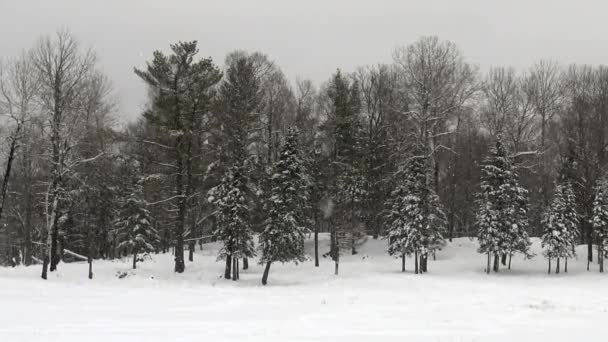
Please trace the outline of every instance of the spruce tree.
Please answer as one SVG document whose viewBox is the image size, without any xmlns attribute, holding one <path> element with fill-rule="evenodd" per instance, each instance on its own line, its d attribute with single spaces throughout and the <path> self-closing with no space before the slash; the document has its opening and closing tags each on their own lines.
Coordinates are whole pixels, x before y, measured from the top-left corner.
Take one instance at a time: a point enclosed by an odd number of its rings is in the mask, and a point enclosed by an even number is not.
<svg viewBox="0 0 608 342">
<path fill-rule="evenodd" d="M 132 268 L 136 269 L 137 258 L 139 253 L 144 253 L 154 251 L 153 243 L 157 242 L 157 234 L 152 225 L 152 217 L 150 212 L 146 207 L 146 203 L 143 198 L 142 184 L 136 183 L 131 192 L 127 194 L 118 212 L 118 218 L 115 222 L 115 233 L 118 243 L 117 248 L 120 250 L 125 250 L 133 254 L 133 261 Z"/>
<path fill-rule="evenodd" d="M 226 269 L 224 277 L 228 279 L 238 280 L 238 259 L 253 257 L 255 254 L 250 216 L 250 206 L 247 200 L 248 196 L 246 163 L 245 165 L 235 164 L 227 170 L 220 183 L 220 184 L 210 190 L 208 201 L 216 207 L 215 218 L 216 216 L 216 223 L 214 235 L 223 242 L 223 246 L 219 252 L 218 259 L 226 259 Z M 232 275 L 229 273 L 232 269 Z"/>
<path fill-rule="evenodd" d="M 479 247 L 478 251 L 487 255 L 487 265 L 486 272 L 490 273 L 490 260 L 494 255 L 494 262 L 493 267 L 494 271 L 498 271 L 499 265 L 499 257 L 507 255 L 511 256 L 513 252 L 520 252 L 528 256 L 531 243 L 526 230 L 528 226 L 527 211 L 527 190 L 519 185 L 517 174 L 507 150 L 499 138 L 490 152 L 490 156 L 483 161 L 481 172 L 481 190 L 477 197 L 478 205 L 477 218 Z"/>
<path fill-rule="evenodd" d="M 264 223 L 264 229 L 259 237 L 262 256 L 259 263 L 266 264 L 261 284 L 266 285 L 270 267 L 273 262 L 300 262 L 304 260 L 304 243 L 306 230 L 310 230 L 310 222 L 307 216 L 307 208 L 309 201 L 309 181 L 304 162 L 301 158 L 298 143 L 298 135 L 296 129 L 289 129 L 278 160 L 274 166 L 274 173 L 271 178 L 271 190 L 265 202 L 265 211 L 268 215 Z"/>
<path fill-rule="evenodd" d="M 568 182 L 566 185 L 557 184 L 551 205 L 543 217 L 542 224 L 544 228 L 544 232 L 542 236 L 542 247 L 545 248 L 544 254 L 548 259 L 548 273 L 551 273 L 551 260 L 556 258 L 556 273 L 560 273 L 560 257 L 565 259 L 575 256 L 575 252 L 574 248 L 578 235 L 576 211 L 571 206 L 571 200 L 574 195 Z"/>
<path fill-rule="evenodd" d="M 438 197 L 426 182 L 428 172 L 426 158 L 422 156 L 413 156 L 407 163 L 405 167 L 397 173 L 398 180 L 396 189 L 391 193 L 386 203 L 388 213 L 386 217 L 387 229 L 387 238 L 389 242 L 389 254 L 401 257 L 402 263 L 402 271 L 405 271 L 405 256 L 415 254 L 415 273 L 426 272 L 426 266 L 425 262 L 429 253 L 433 253 L 438 248 L 443 245 L 443 235 L 446 221 Z"/>
<path fill-rule="evenodd" d="M 591 223 L 593 227 L 593 231 L 597 245 L 599 262 L 599 271 L 603 273 L 603 263 L 608 247 L 608 185 L 605 179 L 601 179 L 596 186 L 595 195 L 593 205 L 593 214 L 591 219 Z"/>
<path fill-rule="evenodd" d="M 340 247 L 349 247 L 354 255 L 356 252 L 354 243 L 357 232 L 355 228 L 360 227 L 362 205 L 367 197 L 367 186 L 364 172 L 363 141 L 362 126 L 360 120 L 361 103 L 359 86 L 356 81 L 351 84 L 338 69 L 330 82 L 327 92 L 328 97 L 331 101 L 331 116 L 324 126 L 329 127 L 333 143 L 332 158 L 332 170 L 333 186 L 330 190 L 333 196 L 335 207 L 331 220 L 332 227 L 331 240 L 331 255 L 335 262 L 335 274 L 338 274 Z"/>
</svg>

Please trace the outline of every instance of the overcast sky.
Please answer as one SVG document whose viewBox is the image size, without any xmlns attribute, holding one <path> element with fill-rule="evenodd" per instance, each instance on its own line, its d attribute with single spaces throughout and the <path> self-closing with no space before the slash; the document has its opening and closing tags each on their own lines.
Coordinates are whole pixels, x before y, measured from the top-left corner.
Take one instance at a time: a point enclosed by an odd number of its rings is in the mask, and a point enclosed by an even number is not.
<svg viewBox="0 0 608 342">
<path fill-rule="evenodd" d="M 562 63 L 578 63 L 597 64 L 608 63 L 608 24 L 606 20 L 608 2 L 599 0 L 515 0 L 367 1 L 345 0 L 252 0 L 246 1 L 160 0 L 0 0 L 0 56 L 10 57 L 31 46 L 40 35 L 52 33 L 62 27 L 67 27 L 87 46 L 93 47 L 100 58 L 100 66 L 112 80 L 121 103 L 120 114 L 124 121 L 138 116 L 145 101 L 145 87 L 132 72 L 133 66 L 142 66 L 155 49 L 166 49 L 170 43 L 180 40 L 198 40 L 201 56 L 211 56 L 220 66 L 227 52 L 236 49 L 257 50 L 266 53 L 279 64 L 290 79 L 298 77 L 309 78 L 318 84 L 327 79 L 337 67 L 349 71 L 360 65 L 391 61 L 391 53 L 395 46 L 409 43 L 424 35 L 436 35 L 453 41 L 460 47 L 468 61 L 487 69 L 490 65 L 511 65 L 521 69 L 542 58 L 554 59 Z"/>
</svg>

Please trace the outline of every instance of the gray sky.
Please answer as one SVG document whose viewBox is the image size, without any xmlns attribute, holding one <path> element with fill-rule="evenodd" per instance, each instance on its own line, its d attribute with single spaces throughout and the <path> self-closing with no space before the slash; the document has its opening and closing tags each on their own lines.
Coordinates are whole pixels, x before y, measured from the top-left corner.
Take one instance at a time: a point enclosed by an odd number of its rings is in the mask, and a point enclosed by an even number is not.
<svg viewBox="0 0 608 342">
<path fill-rule="evenodd" d="M 180 40 L 198 40 L 201 56 L 210 56 L 221 66 L 227 52 L 236 49 L 257 50 L 266 53 L 279 64 L 290 79 L 294 80 L 298 76 L 311 79 L 318 84 L 327 79 L 337 67 L 349 71 L 360 65 L 391 61 L 391 53 L 395 46 L 409 43 L 424 35 L 436 35 L 453 41 L 460 47 L 468 61 L 479 65 L 484 69 L 492 65 L 511 65 L 521 69 L 542 58 L 554 59 L 562 63 L 602 64 L 608 62 L 608 25 L 605 21 L 608 3 L 601 0 L 511 0 L 507 1 L 473 0 L 410 1 L 304 0 L 294 1 L 282 0 L 217 1 L 192 0 L 0 0 L 0 56 L 14 56 L 32 45 L 40 35 L 52 33 L 61 27 L 67 27 L 87 46 L 93 47 L 99 56 L 101 67 L 112 80 L 121 103 L 120 114 L 124 121 L 136 117 L 145 103 L 145 87 L 132 72 L 133 66 L 142 66 L 155 49 L 166 49 L 170 43 Z"/>
</svg>

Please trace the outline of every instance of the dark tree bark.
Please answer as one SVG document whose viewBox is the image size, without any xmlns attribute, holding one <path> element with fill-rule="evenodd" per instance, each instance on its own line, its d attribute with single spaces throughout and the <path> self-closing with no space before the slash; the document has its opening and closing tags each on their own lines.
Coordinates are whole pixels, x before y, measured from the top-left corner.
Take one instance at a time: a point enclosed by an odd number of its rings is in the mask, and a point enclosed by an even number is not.
<svg viewBox="0 0 608 342">
<path fill-rule="evenodd" d="M 176 177 L 176 185 L 177 191 L 181 196 L 178 200 L 178 211 L 177 220 L 175 228 L 175 240 L 176 242 L 174 251 L 175 263 L 174 271 L 177 273 L 182 273 L 185 271 L 184 252 L 184 239 L 186 207 L 186 196 L 183 181 L 183 164 L 180 157 L 178 160 L 178 171 Z M 180 143 L 178 138 L 177 148 L 179 149 Z"/>
<path fill-rule="evenodd" d="M 504 252 L 501 256 L 501 262 L 503 266 L 506 266 L 507 264 L 507 254 L 505 253 Z"/>
<path fill-rule="evenodd" d="M 226 255 L 226 261 L 224 278 L 227 279 L 231 279 L 231 269 L 232 259 L 230 255 Z"/>
<path fill-rule="evenodd" d="M 190 240 L 188 245 L 189 251 L 189 261 L 192 262 L 193 262 L 193 258 L 195 249 L 195 242 L 193 239 L 191 242 Z"/>
<path fill-rule="evenodd" d="M 137 255 L 137 254 L 134 250 L 133 254 L 133 258 L 132 263 L 133 261 L 132 268 L 135 269 L 136 269 Z"/>
<path fill-rule="evenodd" d="M 511 268 L 512 253 L 510 253 L 509 256 L 508 266 L 508 270 L 512 269 Z"/>
<path fill-rule="evenodd" d="M 232 272 L 232 279 L 233 281 L 237 281 L 238 279 L 238 263 L 237 265 L 238 258 L 235 257 L 231 259 L 233 259 Z"/>
<path fill-rule="evenodd" d="M 592 229 L 592 225 L 590 224 L 586 224 L 587 226 L 587 241 L 588 261 L 589 263 L 593 262 L 593 238 L 592 233 L 593 235 Z"/>
<path fill-rule="evenodd" d="M 319 231 L 318 222 L 319 221 L 315 220 L 314 243 L 315 263 L 315 267 L 319 267 L 319 254 L 318 235 Z M 316 218 L 318 217 L 317 213 L 316 215 L 315 213 Z"/>
<path fill-rule="evenodd" d="M 420 272 L 423 273 L 427 272 L 428 258 L 428 254 L 426 253 L 421 253 L 420 258 Z"/>
<path fill-rule="evenodd" d="M 403 254 L 401 255 L 402 267 L 402 272 L 405 272 L 405 254 Z"/>
<path fill-rule="evenodd" d="M 339 273 L 339 252 L 337 252 L 335 258 L 335 275 L 338 275 Z"/>
<path fill-rule="evenodd" d="M 487 262 L 486 273 L 489 274 L 490 274 L 490 266 L 491 262 L 490 262 L 491 260 L 490 253 L 488 250 L 487 255 Z"/>
<path fill-rule="evenodd" d="M 566 256 L 564 266 L 564 272 L 567 273 L 568 271 L 568 259 Z"/>
<path fill-rule="evenodd" d="M 551 258 L 548 258 L 548 274 L 551 274 Z"/>
<path fill-rule="evenodd" d="M 496 251 L 494 254 L 494 263 L 493 268 L 494 272 L 498 272 L 499 270 L 499 255 Z"/>
<path fill-rule="evenodd" d="M 271 262 L 267 262 L 264 270 L 262 280 L 262 284 L 265 285 L 267 284 L 268 274 L 269 276 L 269 271 L 271 264 Z"/>
<path fill-rule="evenodd" d="M 418 255 L 418 251 L 415 251 L 414 256 L 416 257 L 414 258 L 415 264 L 415 274 L 419 274 L 419 264 Z"/>
<path fill-rule="evenodd" d="M 248 270 L 249 266 L 248 262 L 248 258 L 243 258 L 243 270 Z"/>
<path fill-rule="evenodd" d="M 13 162 L 17 148 L 18 139 L 21 129 L 22 124 L 19 122 L 17 126 L 15 131 L 11 137 L 11 142 L 10 144 L 8 157 L 6 163 L 1 192 L 0 197 L 0 220 L 1 220 L 5 202 L 6 196 L 8 190 L 9 180 L 11 175 L 11 171 Z"/>
<path fill-rule="evenodd" d="M 43 266 L 42 271 L 41 278 L 46 280 L 47 278 L 47 272 L 49 261 L 49 256 L 46 252 L 43 261 Z"/>
<path fill-rule="evenodd" d="M 89 268 L 88 275 L 88 279 L 93 279 L 92 262 L 93 260 L 91 256 L 88 256 L 88 264 Z"/>
</svg>

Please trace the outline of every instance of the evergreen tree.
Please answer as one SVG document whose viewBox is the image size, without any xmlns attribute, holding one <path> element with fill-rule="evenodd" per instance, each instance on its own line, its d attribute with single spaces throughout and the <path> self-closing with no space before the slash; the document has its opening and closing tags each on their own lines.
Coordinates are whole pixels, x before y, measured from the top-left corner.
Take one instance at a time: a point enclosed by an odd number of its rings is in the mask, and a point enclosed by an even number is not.
<svg viewBox="0 0 608 342">
<path fill-rule="evenodd" d="M 400 256 L 402 260 L 402 271 L 405 271 L 405 256 L 415 254 L 415 272 L 426 272 L 426 266 L 425 261 L 429 253 L 432 253 L 443 244 L 443 235 L 446 219 L 437 196 L 427 183 L 427 165 L 426 158 L 422 156 L 413 156 L 408 162 L 405 168 L 399 171 L 397 175 L 400 179 L 396 188 L 386 202 L 388 213 L 386 217 L 387 225 L 387 238 L 389 242 L 388 254 Z"/>
<path fill-rule="evenodd" d="M 246 168 L 247 164 L 243 165 L 235 164 L 227 170 L 219 185 L 210 190 L 208 201 L 216 206 L 216 224 L 214 235 L 223 242 L 223 247 L 219 252 L 218 259 L 226 259 L 226 264 L 225 279 L 239 280 L 238 269 L 238 259 L 251 257 L 255 255 L 253 240 L 253 236 L 250 217 L 250 206 L 248 201 L 247 174 Z M 232 277 L 230 272 L 232 268 Z"/>
<path fill-rule="evenodd" d="M 260 249 L 262 253 L 260 263 L 266 264 L 262 280 L 262 284 L 266 285 L 270 267 L 273 262 L 300 262 L 304 260 L 304 246 L 305 232 L 310 229 L 310 220 L 306 217 L 309 198 L 309 180 L 304 163 L 300 156 L 298 145 L 298 135 L 295 129 L 290 128 L 279 156 L 279 160 L 275 163 L 274 172 L 271 178 L 272 188 L 266 200 L 265 211 L 269 214 L 264 223 L 264 229 L 260 235 Z"/>
<path fill-rule="evenodd" d="M 544 228 L 544 232 L 542 236 L 542 247 L 545 248 L 544 255 L 548 258 L 549 264 L 548 273 L 551 273 L 551 259 L 556 259 L 556 273 L 560 273 L 560 258 L 567 258 L 575 256 L 575 252 L 574 248 L 578 235 L 576 211 L 571 206 L 571 199 L 575 196 L 568 182 L 566 185 L 557 184 L 551 205 L 543 217 L 542 224 Z"/>
<path fill-rule="evenodd" d="M 360 120 L 361 105 L 358 81 L 349 82 L 338 69 L 330 82 L 327 93 L 331 103 L 330 112 L 331 116 L 325 125 L 330 128 L 330 132 L 333 142 L 333 165 L 332 169 L 333 187 L 330 191 L 333 195 L 335 206 L 334 213 L 331 219 L 332 228 L 331 253 L 335 263 L 335 274 L 338 274 L 340 247 L 350 247 L 352 254 L 356 254 L 355 245 L 356 236 L 361 232 L 355 230 L 361 226 L 362 216 L 362 208 L 367 198 L 367 183 L 364 170 L 365 165 L 362 126 Z"/>
<path fill-rule="evenodd" d="M 235 196 L 232 202 L 221 204 L 218 209 L 224 210 L 226 205 L 234 205 L 240 209 L 231 214 L 227 211 L 224 215 L 229 215 L 219 220 L 229 226 L 219 228 L 225 235 L 225 253 L 221 253 L 220 257 L 226 258 L 226 266 L 225 277 L 238 280 L 238 269 L 232 269 L 232 265 L 237 265 L 240 257 L 246 258 L 254 252 L 250 251 L 252 228 L 257 221 L 260 210 L 256 210 L 256 191 L 251 191 L 257 186 L 262 187 L 264 182 L 264 166 L 257 162 L 260 159 L 251 152 L 260 141 L 259 129 L 256 125 L 262 95 L 259 75 L 254 59 L 239 55 L 227 59 L 227 67 L 224 80 L 219 89 L 218 111 L 216 115 L 217 132 L 215 136 L 218 155 L 217 168 L 223 179 L 215 189 L 219 191 L 224 191 L 220 198 L 231 193 Z M 235 225 L 239 220 L 243 220 L 240 228 L 227 223 L 232 220 Z M 244 258 L 243 263 L 244 268 L 248 268 L 248 260 Z M 238 238 L 231 238 L 232 234 L 237 234 Z M 233 246 L 234 242 L 238 242 L 238 246 Z"/>
<path fill-rule="evenodd" d="M 152 146 L 163 147 L 154 155 L 158 166 L 163 165 L 166 179 L 171 181 L 173 196 L 169 197 L 173 206 L 170 212 L 175 213 L 173 235 L 175 243 L 175 272 L 180 273 L 185 271 L 184 250 L 184 238 L 186 231 L 186 223 L 189 217 L 191 200 L 195 191 L 194 187 L 197 171 L 197 162 L 203 159 L 194 157 L 203 153 L 199 150 L 202 141 L 198 138 L 203 132 L 203 128 L 209 119 L 208 114 L 214 101 L 216 84 L 220 81 L 222 74 L 210 58 L 195 59 L 199 52 L 196 41 L 171 44 L 171 54 L 167 55 L 160 51 L 155 51 L 153 59 L 144 70 L 134 69 L 135 73 L 151 88 L 152 105 L 144 114 L 145 121 L 154 127 L 161 135 L 161 141 L 152 142 Z"/>
<path fill-rule="evenodd" d="M 598 251 L 599 272 L 603 272 L 603 262 L 606 255 L 606 251 L 608 248 L 608 197 L 607 184 L 604 178 L 597 183 L 593 205 L 593 214 L 591 221 L 597 245 Z"/>
<path fill-rule="evenodd" d="M 117 249 L 129 251 L 133 254 L 133 269 L 136 269 L 137 257 L 139 253 L 144 253 L 154 251 L 153 243 L 157 240 L 157 235 L 152 225 L 152 217 L 150 212 L 146 207 L 146 203 L 143 198 L 142 187 L 140 183 L 136 184 L 131 192 L 127 194 L 118 212 L 118 218 L 115 223 L 115 233 L 118 243 Z"/>
<path fill-rule="evenodd" d="M 528 256 L 531 243 L 526 230 L 528 226 L 527 211 L 527 191 L 519 185 L 516 171 L 505 147 L 499 138 L 496 143 L 495 147 L 491 149 L 490 154 L 483 163 L 481 171 L 481 190 L 478 196 L 478 207 L 477 216 L 479 252 L 487 254 L 487 265 L 486 272 L 490 273 L 490 261 L 492 254 L 494 258 L 493 270 L 498 272 L 499 264 L 499 257 L 503 256 L 503 260 L 507 255 L 511 256 L 515 252 L 521 252 Z"/>
</svg>

